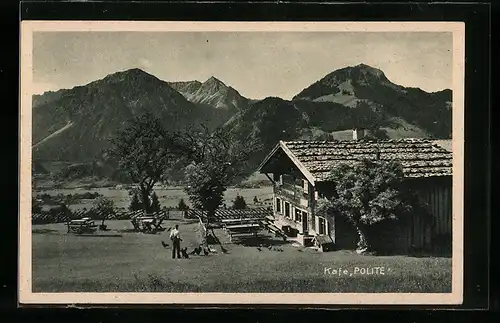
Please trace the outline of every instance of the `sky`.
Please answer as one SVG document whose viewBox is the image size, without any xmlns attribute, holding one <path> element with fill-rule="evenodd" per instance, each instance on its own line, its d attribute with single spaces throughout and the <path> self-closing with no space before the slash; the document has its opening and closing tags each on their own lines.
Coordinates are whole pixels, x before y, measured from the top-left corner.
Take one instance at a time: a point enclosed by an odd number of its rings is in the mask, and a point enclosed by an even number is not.
<svg viewBox="0 0 500 323">
<path fill-rule="evenodd" d="M 93 32 L 35 32 L 33 36 L 33 93 L 42 93 L 46 91 L 83 85 L 102 78 L 109 74 L 133 68 L 140 68 L 164 81 L 180 81 L 197 80 L 202 82 L 213 76 L 239 91 L 244 96 L 254 99 L 276 96 L 286 99 L 290 99 L 305 88 L 334 70 L 363 63 L 381 69 L 391 82 L 405 86 L 418 87 L 430 93 L 452 87 L 452 33 L 442 32 L 218 32 Z"/>
</svg>

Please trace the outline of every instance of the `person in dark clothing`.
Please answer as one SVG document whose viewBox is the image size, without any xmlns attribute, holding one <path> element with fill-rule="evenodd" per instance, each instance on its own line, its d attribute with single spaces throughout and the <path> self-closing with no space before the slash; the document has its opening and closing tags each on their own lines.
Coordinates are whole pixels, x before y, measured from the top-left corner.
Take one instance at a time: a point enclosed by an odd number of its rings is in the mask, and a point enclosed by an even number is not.
<svg viewBox="0 0 500 323">
<path fill-rule="evenodd" d="M 170 233 L 170 240 L 171 238 L 173 244 L 172 253 L 172 257 L 174 260 L 177 253 L 177 258 L 179 259 L 181 258 L 180 249 L 180 241 L 182 241 L 180 234 L 178 229 L 179 225 L 175 225 L 175 227 Z"/>
</svg>

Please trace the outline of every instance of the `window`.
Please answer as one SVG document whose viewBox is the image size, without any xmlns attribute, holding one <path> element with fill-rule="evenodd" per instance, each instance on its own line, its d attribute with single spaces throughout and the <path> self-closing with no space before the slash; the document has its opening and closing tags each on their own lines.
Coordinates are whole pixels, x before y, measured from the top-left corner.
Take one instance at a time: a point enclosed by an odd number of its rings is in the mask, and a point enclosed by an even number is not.
<svg viewBox="0 0 500 323">
<path fill-rule="evenodd" d="M 295 221 L 300 222 L 302 222 L 302 211 L 298 209 L 295 209 Z"/>
<path fill-rule="evenodd" d="M 281 200 L 278 198 L 276 198 L 276 212 L 280 213 L 282 212 L 281 209 Z"/>
<path fill-rule="evenodd" d="M 303 189 L 305 194 L 308 194 L 309 190 L 309 182 L 307 180 L 303 180 Z"/>
<path fill-rule="evenodd" d="M 291 217 L 290 212 L 290 204 L 287 202 L 283 203 L 285 204 L 285 217 L 289 218 Z"/>
<path fill-rule="evenodd" d="M 325 218 L 319 217 L 318 220 L 319 230 L 319 234 L 324 235 L 322 234 L 326 234 L 327 230 L 327 224 Z"/>
</svg>

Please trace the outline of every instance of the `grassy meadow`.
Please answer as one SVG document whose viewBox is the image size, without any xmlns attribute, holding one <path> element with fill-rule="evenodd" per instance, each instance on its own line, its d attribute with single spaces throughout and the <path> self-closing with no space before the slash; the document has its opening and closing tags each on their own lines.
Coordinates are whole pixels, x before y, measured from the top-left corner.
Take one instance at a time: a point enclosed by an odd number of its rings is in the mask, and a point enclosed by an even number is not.
<svg viewBox="0 0 500 323">
<path fill-rule="evenodd" d="M 212 253 L 206 256 L 192 256 L 188 259 L 172 259 L 170 246 L 164 249 L 160 241 L 169 242 L 167 232 L 155 235 L 131 232 L 132 226 L 129 221 L 108 221 L 108 226 L 120 236 L 79 236 L 67 234 L 65 224 L 34 225 L 32 238 L 33 244 L 33 292 L 330 292 L 451 292 L 451 258 L 381 257 L 357 254 L 351 251 L 321 252 L 276 240 L 268 236 L 262 236 L 259 241 L 249 240 L 238 244 L 230 243 L 223 231 L 216 232 L 229 253 L 221 254 L 218 246 L 214 246 L 218 253 Z M 198 245 L 198 224 L 194 221 L 172 219 L 165 222 L 166 227 L 179 223 L 183 241 L 181 247 L 188 247 L 188 252 Z M 261 243 L 279 246 L 282 251 L 256 248 Z M 384 267 L 384 274 L 372 272 L 375 267 Z"/>
<path fill-rule="evenodd" d="M 228 207 L 232 205 L 232 202 L 238 194 L 243 197 L 249 206 L 257 206 L 264 207 L 271 206 L 272 200 L 272 187 L 263 187 L 261 188 L 246 188 L 242 189 L 236 188 L 232 188 L 228 189 L 224 197 L 224 202 Z M 127 208 L 130 204 L 130 197 L 128 191 L 124 189 L 118 189 L 107 187 L 85 189 L 80 190 L 76 189 L 54 189 L 38 192 L 38 194 L 47 194 L 55 196 L 59 194 L 65 195 L 70 194 L 90 192 L 92 193 L 96 192 L 112 200 L 117 208 Z M 165 188 L 159 187 L 154 190 L 158 196 L 161 207 L 173 208 L 177 207 L 180 199 L 184 199 L 185 203 L 190 205 L 188 197 L 182 188 L 171 187 Z M 68 205 L 69 209 L 76 210 L 86 208 L 91 209 L 94 201 L 93 199 L 81 199 L 76 203 Z M 254 196 L 258 198 L 259 201 L 258 205 L 253 203 Z"/>
</svg>

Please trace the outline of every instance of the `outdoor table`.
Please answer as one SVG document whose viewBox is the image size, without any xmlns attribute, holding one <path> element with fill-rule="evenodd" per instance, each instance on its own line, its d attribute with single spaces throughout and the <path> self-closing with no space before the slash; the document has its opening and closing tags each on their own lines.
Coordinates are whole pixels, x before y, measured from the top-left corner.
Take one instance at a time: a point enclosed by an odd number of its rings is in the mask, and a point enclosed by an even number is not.
<svg viewBox="0 0 500 323">
<path fill-rule="evenodd" d="M 89 232 L 93 232 L 97 230 L 97 226 L 94 222 L 94 221 L 89 218 L 85 218 L 77 220 L 72 220 L 68 222 L 68 233 L 71 232 L 80 233 Z"/>
</svg>

